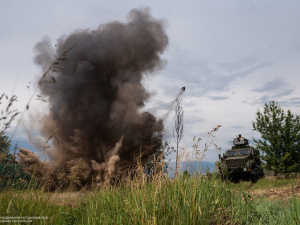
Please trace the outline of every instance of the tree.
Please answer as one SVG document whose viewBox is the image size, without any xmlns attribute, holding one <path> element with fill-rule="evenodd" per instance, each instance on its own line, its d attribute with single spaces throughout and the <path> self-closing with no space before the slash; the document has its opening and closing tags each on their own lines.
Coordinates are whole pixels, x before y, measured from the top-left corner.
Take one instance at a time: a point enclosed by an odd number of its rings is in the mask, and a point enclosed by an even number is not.
<svg viewBox="0 0 300 225">
<path fill-rule="evenodd" d="M 300 116 L 292 114 L 289 109 L 286 114 L 278 103 L 274 101 L 270 101 L 269 103 L 264 105 L 264 111 L 262 112 L 258 109 L 256 116 L 256 122 L 252 122 L 253 130 L 260 132 L 262 139 L 253 139 L 259 149 L 264 153 L 262 158 L 266 163 L 266 168 L 274 171 L 274 175 L 281 173 L 287 175 L 293 172 L 300 173 Z"/>
<path fill-rule="evenodd" d="M 159 174 L 160 172 L 167 173 L 169 168 L 169 164 L 171 160 L 172 159 L 167 160 L 171 153 L 176 152 L 176 149 L 172 146 L 169 145 L 169 142 L 166 142 L 160 146 L 161 147 L 157 149 L 154 155 L 151 156 L 147 161 L 144 166 L 144 171 L 146 174 L 151 176 L 152 175 Z"/>
<path fill-rule="evenodd" d="M 190 174 L 188 170 L 185 170 L 182 176 L 183 179 L 187 179 L 190 178 L 191 175 Z"/>
<path fill-rule="evenodd" d="M 0 106 L 4 106 L 4 108 L 0 108 L 1 112 L 0 115 L 0 162 L 3 160 L 10 160 L 11 156 L 9 153 L 9 149 L 11 145 L 11 143 L 9 139 L 5 134 L 6 132 L 10 127 L 12 123 L 16 118 L 19 113 L 18 110 L 12 110 L 12 107 L 15 101 L 17 101 L 17 98 L 14 94 L 12 97 L 8 97 L 4 92 L 0 97 Z M 5 100 L 7 101 L 5 104 Z"/>
<path fill-rule="evenodd" d="M 179 144 L 182 138 L 183 138 L 183 134 L 184 112 L 182 106 L 182 100 L 179 95 L 176 99 L 174 122 L 174 125 L 173 134 L 176 144 L 176 162 L 175 177 L 177 176 L 178 170 L 178 156 Z"/>
<path fill-rule="evenodd" d="M 7 136 L 2 135 L 1 137 L 0 135 L 0 162 L 10 160 L 11 154 L 10 156 L 9 151 L 11 144 L 11 142 Z"/>
</svg>

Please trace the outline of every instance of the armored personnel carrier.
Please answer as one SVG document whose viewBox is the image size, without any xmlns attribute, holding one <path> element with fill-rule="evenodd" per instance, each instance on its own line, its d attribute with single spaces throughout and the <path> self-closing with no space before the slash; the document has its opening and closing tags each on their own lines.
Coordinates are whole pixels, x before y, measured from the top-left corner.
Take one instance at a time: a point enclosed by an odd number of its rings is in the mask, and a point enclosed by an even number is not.
<svg viewBox="0 0 300 225">
<path fill-rule="evenodd" d="M 255 149 L 248 145 L 248 140 L 240 135 L 233 139 L 233 145 L 231 149 L 227 150 L 223 155 L 223 158 L 219 153 L 219 171 L 221 175 L 223 180 L 228 179 L 234 182 L 238 182 L 240 180 L 250 180 L 254 183 L 260 178 L 264 178 L 264 172 L 261 163 L 260 154 L 259 150 Z"/>
</svg>

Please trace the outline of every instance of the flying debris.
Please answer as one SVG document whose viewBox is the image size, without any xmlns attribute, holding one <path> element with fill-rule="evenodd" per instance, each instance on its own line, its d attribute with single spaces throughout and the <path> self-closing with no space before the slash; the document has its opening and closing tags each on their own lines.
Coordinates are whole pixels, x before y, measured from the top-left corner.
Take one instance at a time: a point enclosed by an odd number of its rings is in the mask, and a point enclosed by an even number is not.
<svg viewBox="0 0 300 225">
<path fill-rule="evenodd" d="M 173 109 L 175 105 L 177 100 L 181 97 L 184 92 L 186 88 L 184 85 L 180 90 L 180 91 L 177 95 L 175 99 L 171 102 L 169 108 L 167 112 L 163 117 L 163 120 L 165 120 L 169 115 Z"/>
<path fill-rule="evenodd" d="M 56 81 L 54 77 L 52 75 L 51 78 L 54 83 L 56 83 Z"/>
</svg>

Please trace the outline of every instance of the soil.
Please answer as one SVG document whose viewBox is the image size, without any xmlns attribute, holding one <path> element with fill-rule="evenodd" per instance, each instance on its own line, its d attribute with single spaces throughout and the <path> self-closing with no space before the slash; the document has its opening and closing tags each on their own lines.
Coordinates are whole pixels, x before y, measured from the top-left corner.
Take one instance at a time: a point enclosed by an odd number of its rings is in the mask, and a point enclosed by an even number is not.
<svg viewBox="0 0 300 225">
<path fill-rule="evenodd" d="M 249 193 L 250 193 L 257 196 L 264 196 L 270 199 L 288 199 L 292 197 L 293 196 L 293 192 L 299 199 L 300 197 L 300 185 L 296 186 L 287 188 L 278 188 L 264 189 L 260 189 L 249 191 Z"/>
</svg>

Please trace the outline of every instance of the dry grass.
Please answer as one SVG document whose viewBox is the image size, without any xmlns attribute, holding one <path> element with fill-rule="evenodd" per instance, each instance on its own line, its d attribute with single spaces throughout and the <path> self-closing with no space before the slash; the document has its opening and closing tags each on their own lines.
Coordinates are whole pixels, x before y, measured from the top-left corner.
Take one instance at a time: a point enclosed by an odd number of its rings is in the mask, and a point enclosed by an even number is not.
<svg viewBox="0 0 300 225">
<path fill-rule="evenodd" d="M 277 200 L 282 199 L 287 200 L 285 199 L 290 199 L 294 196 L 300 199 L 300 185 L 295 185 L 297 186 L 288 185 L 291 187 L 278 188 L 258 189 L 252 190 L 247 193 L 252 193 L 252 196 L 263 197 L 261 196 L 266 197 L 269 199 L 273 199 Z"/>
<path fill-rule="evenodd" d="M 1 108 L 0 123 L 0 136 L 3 136 L 5 133 L 10 127 L 12 123 L 16 118 L 19 113 L 18 110 L 13 110 L 12 107 L 14 103 L 15 102 L 17 101 L 17 97 L 14 95 L 13 95 L 10 97 L 4 93 L 0 96 L 0 105 L 8 105 L 2 109 Z M 5 104 L 5 99 L 8 102 L 6 103 Z"/>
</svg>

